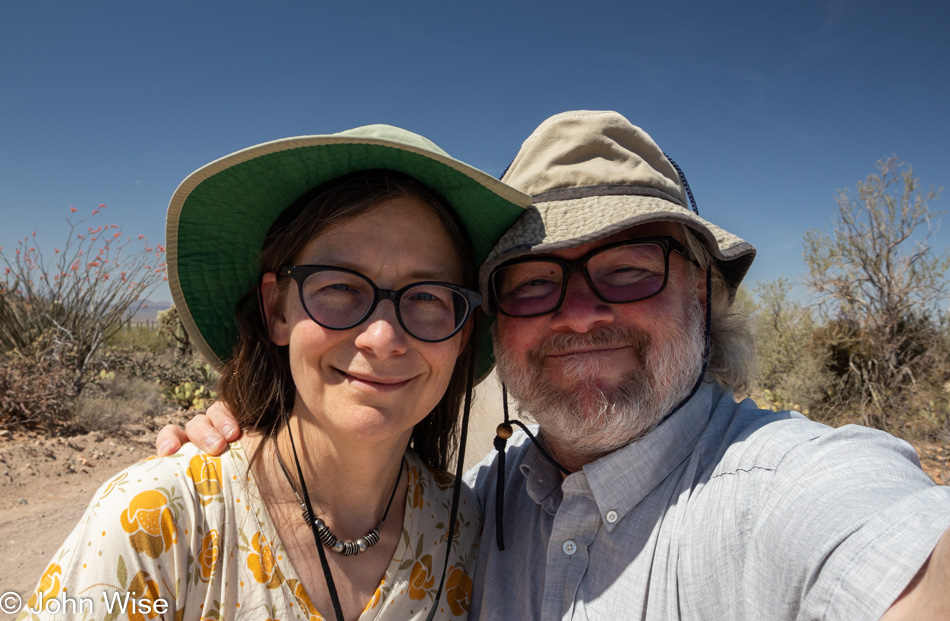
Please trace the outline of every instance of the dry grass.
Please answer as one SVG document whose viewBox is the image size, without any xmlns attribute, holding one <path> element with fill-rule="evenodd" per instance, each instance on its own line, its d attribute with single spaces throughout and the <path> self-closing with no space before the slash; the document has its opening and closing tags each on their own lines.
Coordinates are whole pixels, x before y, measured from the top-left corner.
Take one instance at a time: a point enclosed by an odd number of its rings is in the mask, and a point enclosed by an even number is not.
<svg viewBox="0 0 950 621">
<path fill-rule="evenodd" d="M 89 431 L 106 431 L 120 427 L 129 422 L 139 422 L 144 419 L 151 418 L 167 410 L 168 404 L 162 400 L 160 387 L 154 382 L 139 378 L 117 375 L 113 378 L 104 380 L 88 388 L 77 400 L 74 406 L 72 421 L 74 427 Z"/>
</svg>

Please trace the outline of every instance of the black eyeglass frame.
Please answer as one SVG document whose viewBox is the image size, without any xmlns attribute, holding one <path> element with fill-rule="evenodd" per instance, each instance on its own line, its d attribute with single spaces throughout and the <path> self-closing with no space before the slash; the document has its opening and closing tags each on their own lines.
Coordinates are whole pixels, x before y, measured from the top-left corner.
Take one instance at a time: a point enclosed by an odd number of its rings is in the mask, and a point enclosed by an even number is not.
<svg viewBox="0 0 950 621">
<path fill-rule="evenodd" d="M 612 304 L 628 304 L 651 298 L 665 291 L 669 278 L 669 257 L 672 252 L 676 252 L 695 265 L 696 261 L 687 247 L 673 237 L 667 236 L 658 236 L 620 241 L 596 248 L 579 258 L 572 260 L 563 259 L 555 256 L 541 255 L 514 258 L 501 264 L 493 270 L 489 278 L 489 292 L 498 312 L 507 316 L 526 318 L 543 316 L 557 311 L 563 302 L 570 276 L 575 273 L 581 273 L 597 298 L 604 302 Z M 664 274 L 663 281 L 658 290 L 648 296 L 626 301 L 614 301 L 603 296 L 593 281 L 587 268 L 588 261 L 597 255 L 617 247 L 632 245 L 650 245 L 658 246 L 663 250 L 664 260 Z M 533 262 L 553 263 L 561 267 L 563 277 L 559 296 L 555 305 L 549 310 L 528 315 L 513 315 L 503 309 L 496 291 L 495 278 L 502 269 L 514 265 Z"/>
<path fill-rule="evenodd" d="M 404 331 L 417 340 L 430 343 L 442 342 L 453 337 L 462 329 L 476 309 L 481 305 L 482 297 L 479 292 L 455 284 L 438 281 L 420 281 L 409 284 L 398 290 L 380 288 L 367 276 L 355 270 L 331 265 L 309 265 L 282 266 L 277 272 L 278 276 L 288 276 L 298 284 L 298 295 L 302 306 L 309 317 L 323 328 L 340 331 L 350 329 L 363 323 L 372 315 L 381 300 L 388 299 L 393 303 L 397 320 Z M 361 318 L 349 325 L 342 327 L 328 326 L 313 317 L 304 299 L 303 286 L 307 278 L 316 273 L 325 271 L 335 271 L 351 274 L 367 282 L 373 290 L 374 300 Z M 438 339 L 422 339 L 406 326 L 400 310 L 400 303 L 403 295 L 411 289 L 425 285 L 437 285 L 457 292 L 464 298 L 468 306 L 460 322 L 450 334 Z"/>
</svg>

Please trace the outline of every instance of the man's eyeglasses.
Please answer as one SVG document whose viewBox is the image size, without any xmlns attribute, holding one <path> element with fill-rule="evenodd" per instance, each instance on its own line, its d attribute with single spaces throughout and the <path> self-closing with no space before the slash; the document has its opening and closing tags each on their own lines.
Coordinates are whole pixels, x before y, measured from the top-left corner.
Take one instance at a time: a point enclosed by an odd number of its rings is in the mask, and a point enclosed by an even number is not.
<svg viewBox="0 0 950 621">
<path fill-rule="evenodd" d="M 297 282 L 301 303 L 312 320 L 323 327 L 332 330 L 345 330 L 359 325 L 369 317 L 383 298 L 393 301 L 398 322 L 409 335 L 424 342 L 439 342 L 449 339 L 460 330 L 474 309 L 480 305 L 482 297 L 478 292 L 453 284 L 431 281 L 413 283 L 397 291 L 379 288 L 371 279 L 356 271 L 340 267 L 321 265 L 283 266 L 277 273 L 283 276 L 289 276 Z"/>
<path fill-rule="evenodd" d="M 519 317 L 533 317 L 557 311 L 564 299 L 566 283 L 571 274 L 578 272 L 582 274 L 598 298 L 607 303 L 628 303 L 646 299 L 660 293 L 665 288 L 668 278 L 670 253 L 675 251 L 693 262 L 692 257 L 686 247 L 671 237 L 655 237 L 620 242 L 601 247 L 575 260 L 566 260 L 555 257 L 530 257 L 515 259 L 495 269 L 490 278 L 490 289 L 498 309 L 503 314 Z"/>
</svg>

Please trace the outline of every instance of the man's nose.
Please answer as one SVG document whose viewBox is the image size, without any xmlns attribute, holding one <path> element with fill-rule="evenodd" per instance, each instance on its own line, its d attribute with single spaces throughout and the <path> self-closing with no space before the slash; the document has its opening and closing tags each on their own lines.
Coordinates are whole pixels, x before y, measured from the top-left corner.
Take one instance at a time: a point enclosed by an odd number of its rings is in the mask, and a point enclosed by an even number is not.
<svg viewBox="0 0 950 621">
<path fill-rule="evenodd" d="M 582 273 L 574 273 L 569 276 L 565 285 L 564 298 L 558 310 L 554 312 L 551 322 L 553 328 L 569 330 L 575 332 L 584 333 L 596 326 L 612 323 L 615 318 L 615 311 L 612 305 L 600 299 Z"/>
</svg>

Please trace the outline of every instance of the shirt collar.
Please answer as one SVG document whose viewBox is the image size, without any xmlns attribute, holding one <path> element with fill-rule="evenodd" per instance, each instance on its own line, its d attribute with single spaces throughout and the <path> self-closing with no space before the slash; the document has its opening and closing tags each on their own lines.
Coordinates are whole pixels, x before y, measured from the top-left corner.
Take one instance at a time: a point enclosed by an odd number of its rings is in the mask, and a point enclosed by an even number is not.
<svg viewBox="0 0 950 621">
<path fill-rule="evenodd" d="M 558 468 L 545 457 L 531 441 L 527 440 L 531 444 L 519 468 L 526 480 L 526 491 L 533 501 L 542 506 L 549 514 L 554 514 L 563 496 L 561 489 L 562 476 Z M 541 442 L 540 433 L 535 433 Z"/>
<path fill-rule="evenodd" d="M 718 400 L 724 390 L 716 382 L 703 384 L 691 399 L 644 437 L 585 466 L 582 473 L 576 473 L 567 478 L 586 478 L 607 530 L 611 530 L 682 462 L 691 454 L 705 428 L 714 402 Z M 531 499 L 551 514 L 555 513 L 563 496 L 561 489 L 562 478 L 558 469 L 545 458 L 532 443 L 519 467 L 526 480 L 526 490 Z"/>
<path fill-rule="evenodd" d="M 609 532 L 635 507 L 679 466 L 693 451 L 706 426 L 712 410 L 712 404 L 718 400 L 724 390 L 716 382 L 703 384 L 692 398 L 644 437 L 585 466 L 584 470 L 606 528 Z M 607 517 L 609 512 L 616 512 L 612 520 Z"/>
</svg>

